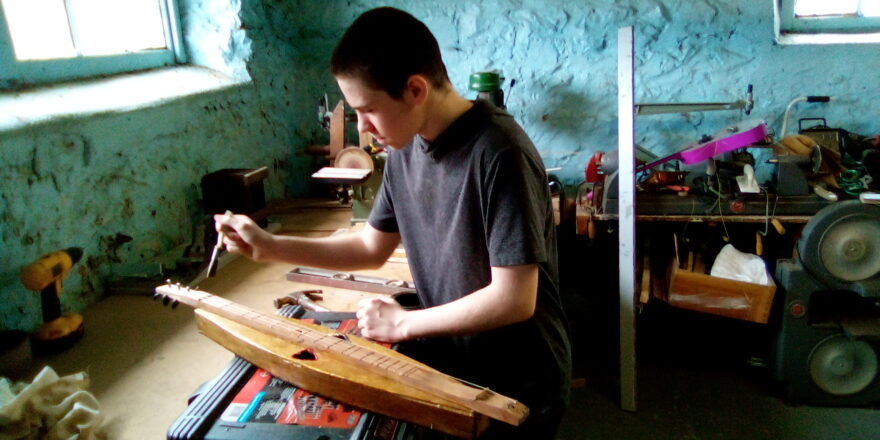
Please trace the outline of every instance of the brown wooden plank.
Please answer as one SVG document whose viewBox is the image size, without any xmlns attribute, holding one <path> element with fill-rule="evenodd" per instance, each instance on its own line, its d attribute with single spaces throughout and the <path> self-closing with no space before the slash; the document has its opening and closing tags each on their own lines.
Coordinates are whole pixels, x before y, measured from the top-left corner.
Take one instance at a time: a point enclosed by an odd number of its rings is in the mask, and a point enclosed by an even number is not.
<svg viewBox="0 0 880 440">
<path fill-rule="evenodd" d="M 704 260 L 700 254 L 695 254 L 694 262 L 692 272 L 700 274 L 707 274 L 707 268 L 705 264 Z"/>
<path fill-rule="evenodd" d="M 768 321 L 770 309 L 776 288 L 775 284 L 767 286 L 722 278 L 678 269 L 677 259 L 672 262 L 668 296 L 668 304 L 681 308 L 715 314 L 732 318 L 764 323 Z"/>
<path fill-rule="evenodd" d="M 330 133 L 329 154 L 328 156 L 331 161 L 331 167 L 337 155 L 345 146 L 345 128 L 344 101 L 340 99 L 332 112 L 330 120 Z"/>
<path fill-rule="evenodd" d="M 651 294 L 651 262 L 648 253 L 646 251 L 642 265 L 643 265 L 640 283 L 640 290 L 639 303 L 645 304 L 649 301 Z"/>
</svg>

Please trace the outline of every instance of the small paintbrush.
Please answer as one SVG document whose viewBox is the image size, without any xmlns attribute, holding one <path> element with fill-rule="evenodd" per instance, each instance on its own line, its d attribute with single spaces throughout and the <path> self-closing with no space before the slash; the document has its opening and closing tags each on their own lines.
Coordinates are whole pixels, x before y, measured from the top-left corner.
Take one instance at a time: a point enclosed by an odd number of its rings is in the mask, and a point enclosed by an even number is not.
<svg viewBox="0 0 880 440">
<path fill-rule="evenodd" d="M 225 234 L 221 227 L 221 231 L 218 232 L 218 236 L 216 244 L 215 244 L 207 270 L 207 277 L 210 278 L 215 276 L 219 265 L 219 256 L 224 246 L 223 241 Z M 226 217 L 232 217 L 232 212 L 228 210 L 224 213 Z"/>
</svg>

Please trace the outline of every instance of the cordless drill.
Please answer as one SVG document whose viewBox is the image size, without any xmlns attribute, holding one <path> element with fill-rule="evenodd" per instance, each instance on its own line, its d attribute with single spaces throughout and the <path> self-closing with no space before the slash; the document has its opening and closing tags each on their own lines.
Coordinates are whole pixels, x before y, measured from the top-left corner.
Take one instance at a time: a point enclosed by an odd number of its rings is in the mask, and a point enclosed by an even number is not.
<svg viewBox="0 0 880 440">
<path fill-rule="evenodd" d="M 61 309 L 60 297 L 62 290 L 62 280 L 67 277 L 73 265 L 80 260 L 83 254 L 82 248 L 73 247 L 64 250 L 56 251 L 45 255 L 21 269 L 20 280 L 27 289 L 41 293 L 41 303 L 43 323 L 31 336 L 32 349 L 36 353 L 54 353 L 68 348 L 81 338 L 84 332 L 83 319 L 82 315 L 75 313 L 62 314 Z"/>
</svg>

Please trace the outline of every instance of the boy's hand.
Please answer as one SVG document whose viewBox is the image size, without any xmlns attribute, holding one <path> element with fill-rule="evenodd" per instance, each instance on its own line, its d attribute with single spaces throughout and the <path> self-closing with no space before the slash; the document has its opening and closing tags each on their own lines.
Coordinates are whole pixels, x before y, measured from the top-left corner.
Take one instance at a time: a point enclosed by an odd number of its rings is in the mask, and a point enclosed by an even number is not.
<svg viewBox="0 0 880 440">
<path fill-rule="evenodd" d="M 383 342 L 395 343 L 407 339 L 406 332 L 402 322 L 406 312 L 399 303 L 389 297 L 375 297 L 360 301 L 357 312 L 358 326 L 363 337 Z"/>
<path fill-rule="evenodd" d="M 240 254 L 257 261 L 268 259 L 274 242 L 274 236 L 260 227 L 251 219 L 244 215 L 236 215 L 228 216 L 220 214 L 214 215 L 215 229 L 219 232 L 224 230 L 225 236 L 223 242 L 229 252 Z"/>
</svg>

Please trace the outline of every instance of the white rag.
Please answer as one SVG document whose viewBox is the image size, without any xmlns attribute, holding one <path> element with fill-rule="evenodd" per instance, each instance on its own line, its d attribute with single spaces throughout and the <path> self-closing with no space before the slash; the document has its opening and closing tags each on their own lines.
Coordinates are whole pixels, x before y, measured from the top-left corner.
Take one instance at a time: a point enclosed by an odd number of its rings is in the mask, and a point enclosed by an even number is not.
<svg viewBox="0 0 880 440">
<path fill-rule="evenodd" d="M 24 439 L 59 440 L 88 440 L 105 438 L 101 426 L 103 416 L 97 399 L 85 389 L 88 387 L 88 376 L 83 372 L 61 377 L 49 366 L 43 368 L 30 384 L 24 383 L 11 383 L 7 378 L 0 378 L 0 440 Z"/>
<path fill-rule="evenodd" d="M 709 274 L 713 276 L 763 285 L 772 285 L 771 281 L 771 277 L 766 268 L 766 264 L 762 258 L 754 254 L 744 253 L 734 248 L 731 244 L 727 244 L 721 250 L 715 260 Z"/>
</svg>

